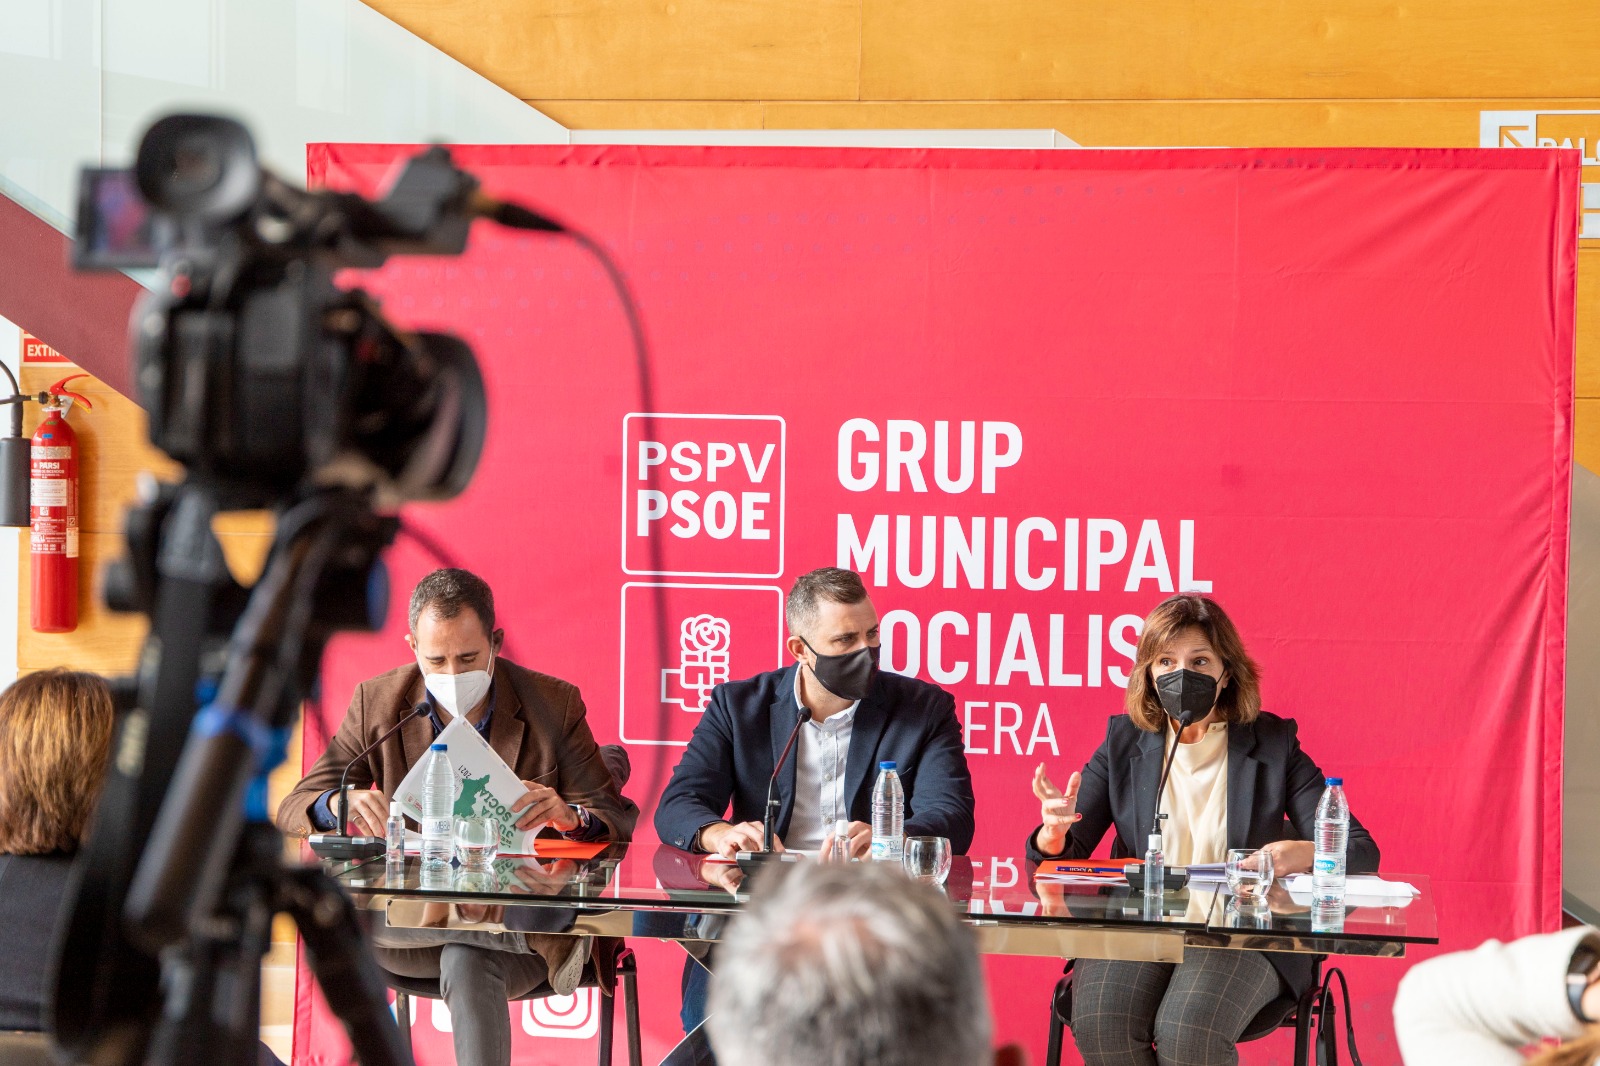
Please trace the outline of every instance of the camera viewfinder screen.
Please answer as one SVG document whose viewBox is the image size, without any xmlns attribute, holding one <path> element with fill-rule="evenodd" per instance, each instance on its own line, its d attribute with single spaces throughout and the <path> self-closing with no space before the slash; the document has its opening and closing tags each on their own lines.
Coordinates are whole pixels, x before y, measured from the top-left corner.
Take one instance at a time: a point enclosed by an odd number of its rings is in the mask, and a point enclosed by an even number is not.
<svg viewBox="0 0 1600 1066">
<path fill-rule="evenodd" d="M 81 174 L 77 241 L 74 250 L 74 265 L 80 268 L 120 268 L 153 267 L 159 265 L 159 254 L 153 239 L 153 216 L 137 188 L 132 170 L 85 168 Z"/>
</svg>

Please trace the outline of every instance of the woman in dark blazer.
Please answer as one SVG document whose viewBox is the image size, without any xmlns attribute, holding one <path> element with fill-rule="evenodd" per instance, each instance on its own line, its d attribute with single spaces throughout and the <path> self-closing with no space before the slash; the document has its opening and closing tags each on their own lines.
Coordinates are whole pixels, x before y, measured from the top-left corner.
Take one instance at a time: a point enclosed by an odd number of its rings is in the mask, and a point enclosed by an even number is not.
<svg viewBox="0 0 1600 1066">
<path fill-rule="evenodd" d="M 1112 856 L 1142 856 L 1155 814 L 1156 791 L 1164 759 L 1172 743 L 1162 699 L 1209 702 L 1210 712 L 1183 732 L 1162 804 L 1167 863 L 1220 862 L 1229 848 L 1259 848 L 1270 853 L 1277 876 L 1311 871 L 1316 808 L 1326 785 L 1323 773 L 1298 744 L 1296 722 L 1261 711 L 1257 668 L 1224 611 L 1210 598 L 1181 593 L 1158 604 L 1144 623 L 1126 693 L 1125 712 L 1110 719 L 1104 741 L 1081 773 L 1073 773 L 1062 791 L 1039 765 L 1032 783 L 1044 821 L 1028 838 L 1028 859 L 1087 858 L 1113 829 Z M 1285 990 L 1298 994 L 1311 984 L 1313 962 L 1308 956 L 1192 948 L 1178 964 L 1082 959 L 1075 967 L 1072 1029 L 1087 1066 L 1237 1063 L 1236 1040 L 1256 1014 Z M 1379 852 L 1371 836 L 1352 815 L 1346 854 L 1349 873 L 1377 872 Z"/>
</svg>

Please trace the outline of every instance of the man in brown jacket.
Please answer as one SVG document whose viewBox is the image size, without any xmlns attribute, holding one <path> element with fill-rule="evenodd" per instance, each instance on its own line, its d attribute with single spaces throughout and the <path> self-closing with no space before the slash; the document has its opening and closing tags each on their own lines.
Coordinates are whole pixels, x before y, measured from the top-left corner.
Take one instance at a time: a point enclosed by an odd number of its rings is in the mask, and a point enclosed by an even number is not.
<svg viewBox="0 0 1600 1066">
<path fill-rule="evenodd" d="M 310 771 L 279 807 L 276 820 L 283 832 L 300 837 L 337 828 L 336 795 L 340 777 L 354 756 L 421 703 L 429 708 L 350 768 L 350 832 L 383 837 L 392 795 L 441 730 L 458 714 L 468 718 L 529 790 L 512 807 L 521 829 L 543 823 L 572 840 L 629 840 L 639 809 L 620 796 L 587 723 L 585 707 L 575 685 L 517 665 L 499 656 L 504 632 L 496 628 L 492 592 L 483 580 L 462 569 L 441 569 L 423 578 L 411 595 L 407 641 L 417 660 L 359 685 L 338 731 Z M 587 938 L 488 933 L 468 930 L 388 930 L 375 932 L 379 963 L 397 974 L 438 979 L 451 1015 L 457 1061 L 493 1065 L 510 1060 L 510 1019 L 507 1001 L 548 982 L 559 992 L 570 992 L 587 954 Z"/>
</svg>

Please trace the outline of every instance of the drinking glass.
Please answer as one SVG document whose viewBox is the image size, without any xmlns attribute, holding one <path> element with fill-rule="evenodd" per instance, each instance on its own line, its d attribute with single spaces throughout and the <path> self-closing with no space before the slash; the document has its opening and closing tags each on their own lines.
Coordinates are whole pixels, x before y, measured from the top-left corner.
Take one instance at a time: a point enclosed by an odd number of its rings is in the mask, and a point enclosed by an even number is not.
<svg viewBox="0 0 1600 1066">
<path fill-rule="evenodd" d="M 904 871 L 915 880 L 925 884 L 942 885 L 948 876 L 952 861 L 952 852 L 950 842 L 947 838 L 927 836 L 912 836 L 904 838 L 902 862 Z"/>
<path fill-rule="evenodd" d="M 455 821 L 454 841 L 456 858 L 464 870 L 478 872 L 489 871 L 498 855 L 500 836 L 500 826 L 495 818 L 485 815 L 474 815 L 469 817 L 459 818 Z"/>
<path fill-rule="evenodd" d="M 1266 895 L 1274 880 L 1274 872 L 1270 853 L 1263 850 L 1247 849 L 1232 849 L 1227 852 L 1225 864 L 1226 879 L 1234 899 L 1241 906 L 1259 906 L 1265 903 Z"/>
</svg>

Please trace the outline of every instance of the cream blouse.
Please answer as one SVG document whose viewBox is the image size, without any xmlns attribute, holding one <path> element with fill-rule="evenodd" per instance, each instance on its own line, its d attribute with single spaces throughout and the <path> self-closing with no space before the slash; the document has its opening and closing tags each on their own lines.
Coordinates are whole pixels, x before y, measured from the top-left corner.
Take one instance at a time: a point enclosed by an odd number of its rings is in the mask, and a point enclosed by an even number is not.
<svg viewBox="0 0 1600 1066">
<path fill-rule="evenodd" d="M 1224 862 L 1227 849 L 1227 783 L 1228 725 L 1224 722 L 1211 723 L 1198 743 L 1179 744 L 1163 796 L 1161 809 L 1171 815 L 1163 822 L 1163 858 L 1168 867 Z"/>
</svg>

